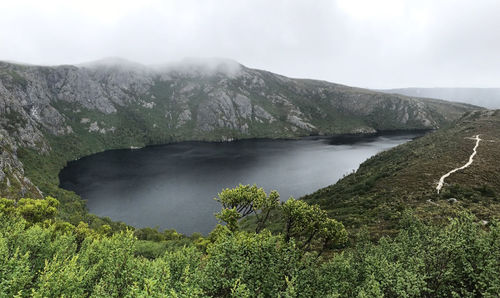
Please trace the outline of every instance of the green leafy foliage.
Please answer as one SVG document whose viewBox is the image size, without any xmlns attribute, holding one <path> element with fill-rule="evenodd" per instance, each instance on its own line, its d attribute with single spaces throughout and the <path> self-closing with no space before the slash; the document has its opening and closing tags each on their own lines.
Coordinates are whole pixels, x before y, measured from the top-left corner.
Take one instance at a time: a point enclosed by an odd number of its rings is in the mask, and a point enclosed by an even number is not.
<svg viewBox="0 0 500 298">
<path fill-rule="evenodd" d="M 216 200 L 222 204 L 222 210 L 215 215 L 220 221 L 225 222 L 229 231 L 234 232 L 239 229 L 239 220 L 251 214 L 255 220 L 255 232 L 260 233 L 266 225 L 271 212 L 277 212 L 281 215 L 285 225 L 281 232 L 286 242 L 294 241 L 302 251 L 318 250 L 320 255 L 326 249 L 337 247 L 347 242 L 347 232 L 342 224 L 333 219 L 328 217 L 328 214 L 317 205 L 310 205 L 302 201 L 291 198 L 284 203 L 279 204 L 279 193 L 273 190 L 268 196 L 262 188 L 259 188 L 255 185 L 241 185 L 232 189 L 226 189 L 221 192 Z"/>
<path fill-rule="evenodd" d="M 301 249 L 308 249 L 314 246 L 314 242 L 319 242 L 321 251 L 327 248 L 331 248 L 336 245 L 341 245 L 347 242 L 347 232 L 342 224 L 333 219 L 329 218 L 326 212 L 317 205 L 310 205 L 300 200 L 296 200 L 292 198 L 285 202 L 282 207 L 283 220 L 286 222 L 284 236 L 287 241 L 293 237 L 297 242 Z"/>
<path fill-rule="evenodd" d="M 202 277 L 203 287 L 209 296 L 229 296 L 232 292 L 249 291 L 252 295 L 265 297 L 274 296 L 286 288 L 286 278 L 300 269 L 301 265 L 301 254 L 294 244 L 285 242 L 282 237 L 273 236 L 267 231 L 258 234 L 245 232 L 238 232 L 234 234 L 227 234 L 219 238 L 208 247 L 204 270 Z"/>
<path fill-rule="evenodd" d="M 238 228 L 237 221 L 251 214 L 256 218 L 256 233 L 260 232 L 265 226 L 266 222 L 269 218 L 270 212 L 279 207 L 279 195 L 277 191 L 271 191 L 268 196 L 262 188 L 259 188 L 255 185 L 240 185 L 238 187 L 231 189 L 227 188 L 222 191 L 215 200 L 222 204 L 223 210 L 215 216 L 219 219 L 219 220 L 225 222 L 232 231 Z"/>
<path fill-rule="evenodd" d="M 108 236 L 94 232 L 84 225 L 69 231 L 59 229 L 56 221 L 31 223 L 18 214 L 6 214 L 0 211 L 0 296 L 11 297 L 201 297 L 459 297 L 494 297 L 500 295 L 500 223 L 492 222 L 485 226 L 469 213 L 461 213 L 458 217 L 450 219 L 445 226 L 428 225 L 407 213 L 400 223 L 402 229 L 395 238 L 383 237 L 376 243 L 371 242 L 365 231 L 355 236 L 355 246 L 328 254 L 319 260 L 316 254 L 304 253 L 294 238 L 287 242 L 282 234 L 273 235 L 265 229 L 259 233 L 243 231 L 231 231 L 225 226 L 219 226 L 208 239 L 205 249 L 195 246 L 171 247 L 149 259 L 137 254 L 137 247 L 143 243 L 163 243 L 137 239 L 132 232 L 123 232 Z"/>
<path fill-rule="evenodd" d="M 335 292 L 342 296 L 351 297 L 364 293 L 377 292 L 390 297 L 453 297 L 496 296 L 500 293 L 500 278 L 497 273 L 500 267 L 499 226 L 497 222 L 485 229 L 467 212 L 452 220 L 444 227 L 428 226 L 412 217 L 406 217 L 402 223 L 404 229 L 393 239 L 385 237 L 380 240 L 377 245 L 361 240 L 356 247 L 336 256 L 321 267 L 321 286 L 330 288 L 324 291 Z M 343 282 L 333 283 L 326 283 L 330 280 L 338 280 Z"/>
<path fill-rule="evenodd" d="M 0 212 L 11 214 L 16 214 L 21 216 L 29 222 L 32 223 L 36 223 L 54 219 L 58 212 L 57 208 L 59 204 L 58 200 L 49 196 L 44 199 L 37 199 L 23 198 L 17 201 L 12 200 L 4 198 L 0 199 Z"/>
</svg>

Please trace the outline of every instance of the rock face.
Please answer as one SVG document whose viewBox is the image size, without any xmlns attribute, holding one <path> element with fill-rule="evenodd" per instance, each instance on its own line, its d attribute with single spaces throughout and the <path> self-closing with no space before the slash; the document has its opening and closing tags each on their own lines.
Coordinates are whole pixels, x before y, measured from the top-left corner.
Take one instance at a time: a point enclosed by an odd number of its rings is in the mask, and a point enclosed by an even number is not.
<svg viewBox="0 0 500 298">
<path fill-rule="evenodd" d="M 437 128 L 443 123 L 453 120 L 475 107 L 436 100 L 413 98 L 398 95 L 386 94 L 319 81 L 292 79 L 264 71 L 251 69 L 232 61 L 220 60 L 191 60 L 171 65 L 148 67 L 120 60 L 105 60 L 85 65 L 44 67 L 23 65 L 0 62 L 0 130 L 2 134 L 2 152 L 0 156 L 0 184 L 14 168 L 22 181 L 22 165 L 16 157 L 17 147 L 33 149 L 43 153 L 51 152 L 51 140 L 70 136 L 84 141 L 92 138 L 106 149 L 111 142 L 114 147 L 126 147 L 179 140 L 223 140 L 254 137 L 290 137 L 314 134 L 362 133 L 380 130 Z"/>
<path fill-rule="evenodd" d="M 24 175 L 23 165 L 17 156 L 17 148 L 16 143 L 12 138 L 8 137 L 5 130 L 0 130 L 0 194 L 3 196 L 20 198 L 29 194 L 30 196 L 38 198 L 42 195 L 38 188 Z"/>
</svg>

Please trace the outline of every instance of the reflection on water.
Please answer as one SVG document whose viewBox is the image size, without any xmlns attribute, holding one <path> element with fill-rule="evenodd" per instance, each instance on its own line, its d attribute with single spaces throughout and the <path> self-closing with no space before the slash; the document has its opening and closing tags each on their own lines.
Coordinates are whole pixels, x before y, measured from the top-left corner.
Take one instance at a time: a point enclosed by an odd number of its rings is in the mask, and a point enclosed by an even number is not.
<svg viewBox="0 0 500 298">
<path fill-rule="evenodd" d="M 196 232 L 207 233 L 215 226 L 216 221 L 213 215 L 220 207 L 213 199 L 222 188 L 235 186 L 239 184 L 256 184 L 268 191 L 276 188 L 284 201 L 290 196 L 299 197 L 334 183 L 344 175 L 353 171 L 365 160 L 376 153 L 408 141 L 418 134 L 405 134 L 368 137 L 364 138 L 307 138 L 299 140 L 247 140 L 225 143 L 186 142 L 182 143 L 149 147 L 137 150 L 113 150 L 93 155 L 70 163 L 60 174 L 61 186 L 66 189 L 73 190 L 87 200 L 87 204 L 90 212 L 138 227 L 149 226 L 163 228 L 173 228 L 182 233 L 189 234 Z"/>
</svg>

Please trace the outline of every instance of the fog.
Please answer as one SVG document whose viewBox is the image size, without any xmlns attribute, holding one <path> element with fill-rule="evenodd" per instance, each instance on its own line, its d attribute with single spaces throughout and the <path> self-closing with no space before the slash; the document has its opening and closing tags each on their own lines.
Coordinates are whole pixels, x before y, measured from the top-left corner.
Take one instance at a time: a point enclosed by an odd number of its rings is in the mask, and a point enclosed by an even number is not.
<svg viewBox="0 0 500 298">
<path fill-rule="evenodd" d="M 500 0 L 441 0 L 401 0 L 273 1 L 255 0 L 251 1 L 211 0 L 204 1 L 116 0 L 101 1 L 97 0 L 77 1 L 51 0 L 46 1 L 18 0 L 0 2 L 0 60 L 4 60 L 46 65 L 82 63 L 106 57 L 119 57 L 147 65 L 170 65 L 189 57 L 218 57 L 236 61 L 250 67 L 263 69 L 293 77 L 313 78 L 368 88 L 429 87 L 497 87 L 500 80 L 500 17 Z"/>
</svg>

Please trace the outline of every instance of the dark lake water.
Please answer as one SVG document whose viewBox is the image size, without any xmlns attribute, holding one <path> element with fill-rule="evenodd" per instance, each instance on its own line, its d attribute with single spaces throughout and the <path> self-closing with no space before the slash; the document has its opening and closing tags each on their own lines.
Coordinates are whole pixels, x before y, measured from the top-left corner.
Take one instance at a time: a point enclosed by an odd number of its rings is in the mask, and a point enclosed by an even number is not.
<svg viewBox="0 0 500 298">
<path fill-rule="evenodd" d="M 299 140 L 246 140 L 224 143 L 189 142 L 142 148 L 137 150 L 115 150 L 103 152 L 70 162 L 60 173 L 61 187 L 74 191 L 86 200 L 90 212 L 102 216 L 107 216 L 114 220 L 121 221 L 136 227 L 146 227 L 173 228 L 182 233 L 189 234 L 196 232 L 207 233 L 217 224 L 213 214 L 221 208 L 213 199 L 222 188 L 254 183 L 268 191 L 276 189 L 284 200 L 292 196 L 297 198 L 334 183 L 343 176 L 358 168 L 359 164 L 374 154 L 406 142 L 420 135 L 419 133 L 408 133 L 364 137 L 306 138 Z"/>
</svg>

